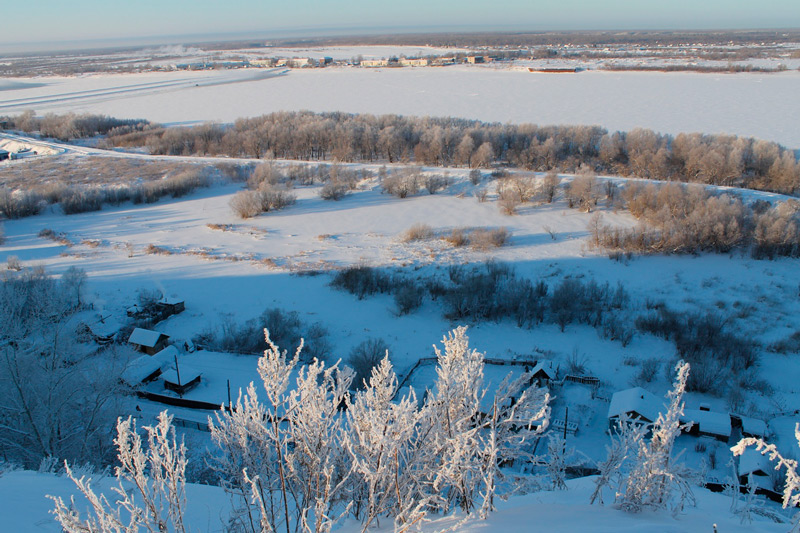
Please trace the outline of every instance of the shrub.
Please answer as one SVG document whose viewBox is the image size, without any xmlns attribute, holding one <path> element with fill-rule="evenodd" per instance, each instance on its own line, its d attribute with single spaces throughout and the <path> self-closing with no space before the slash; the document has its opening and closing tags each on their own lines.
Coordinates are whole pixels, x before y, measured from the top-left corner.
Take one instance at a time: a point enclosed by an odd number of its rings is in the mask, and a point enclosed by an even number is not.
<svg viewBox="0 0 800 533">
<path fill-rule="evenodd" d="M 365 381 L 369 380 L 373 368 L 380 363 L 387 354 L 389 350 L 389 346 L 383 338 L 371 338 L 362 342 L 353 348 L 348 358 L 348 364 L 355 372 L 355 376 L 352 382 L 352 388 L 357 389 L 363 389 Z"/>
<path fill-rule="evenodd" d="M 403 242 L 409 242 L 419 240 L 424 240 L 431 239 L 434 235 L 434 231 L 428 224 L 418 223 L 409 228 L 403 235 Z"/>
<path fill-rule="evenodd" d="M 413 282 L 409 281 L 401 284 L 395 289 L 394 296 L 395 301 L 399 315 L 405 315 L 417 309 L 422 305 L 424 294 L 423 288 Z"/>
<path fill-rule="evenodd" d="M 473 185 L 477 185 L 480 183 L 482 176 L 481 171 L 478 169 L 472 169 L 469 174 L 469 177 L 470 181 Z"/>
<path fill-rule="evenodd" d="M 339 200 L 345 197 L 350 191 L 350 187 L 346 184 L 332 181 L 325 184 L 320 191 L 320 197 L 325 200 Z"/>
<path fill-rule="evenodd" d="M 428 193 L 432 195 L 445 188 L 449 185 L 449 181 L 447 177 L 438 175 L 429 175 L 424 178 L 424 185 Z"/>
<path fill-rule="evenodd" d="M 469 237 L 467 231 L 463 228 L 456 228 L 451 231 L 451 233 L 443 238 L 455 247 L 459 247 L 467 245 L 469 242 Z"/>
<path fill-rule="evenodd" d="M 415 170 L 401 172 L 398 171 L 386 176 L 381 180 L 381 184 L 383 191 L 393 196 L 400 198 L 404 198 L 415 195 L 419 190 L 419 186 L 420 179 L 419 172 Z"/>
<path fill-rule="evenodd" d="M 13 191 L 5 187 L 0 187 L 0 214 L 10 219 L 16 219 L 39 214 L 42 208 L 44 201 L 42 196 L 36 192 L 19 190 Z"/>
<path fill-rule="evenodd" d="M 390 276 L 382 271 L 368 266 L 352 266 L 344 269 L 336 273 L 331 283 L 333 287 L 341 289 L 355 295 L 360 299 L 372 294 L 390 292 L 392 281 Z"/>
<path fill-rule="evenodd" d="M 230 201 L 230 205 L 235 214 L 241 218 L 250 218 L 258 215 L 263 212 L 258 192 L 249 190 L 237 192 Z"/>
<path fill-rule="evenodd" d="M 254 191 L 247 190 L 236 193 L 229 203 L 235 214 L 242 218 L 250 218 L 258 215 L 262 213 L 282 209 L 296 202 L 296 196 L 286 191 L 266 186 Z"/>
<path fill-rule="evenodd" d="M 22 266 L 20 261 L 18 257 L 14 255 L 9 255 L 7 258 L 7 270 L 18 271 L 22 271 Z"/>
<path fill-rule="evenodd" d="M 504 227 L 491 229 L 475 229 L 470 234 L 469 240 L 472 247 L 479 250 L 486 250 L 493 247 L 500 247 L 506 244 L 511 235 L 511 233 Z"/>
</svg>

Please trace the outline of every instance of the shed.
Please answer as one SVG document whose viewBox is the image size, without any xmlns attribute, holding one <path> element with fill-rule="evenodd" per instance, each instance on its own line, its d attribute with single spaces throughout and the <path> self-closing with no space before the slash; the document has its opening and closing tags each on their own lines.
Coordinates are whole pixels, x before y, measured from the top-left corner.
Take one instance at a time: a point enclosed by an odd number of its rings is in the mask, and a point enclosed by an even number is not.
<svg viewBox="0 0 800 533">
<path fill-rule="evenodd" d="M 152 381 L 160 375 L 164 369 L 168 368 L 178 354 L 177 350 L 173 345 L 168 347 L 153 355 L 143 355 L 131 361 L 123 372 L 121 377 L 123 381 L 129 385 L 134 386 Z"/>
<path fill-rule="evenodd" d="M 731 414 L 731 422 L 734 427 L 740 427 L 742 432 L 743 437 L 761 438 L 763 439 L 769 436 L 768 424 L 764 421 L 759 419 L 743 416 L 736 414 Z"/>
<path fill-rule="evenodd" d="M 165 389 L 171 390 L 181 395 L 200 383 L 201 379 L 201 375 L 200 371 L 190 366 L 181 364 L 176 371 L 175 365 L 163 372 L 162 377 Z"/>
<path fill-rule="evenodd" d="M 701 409 L 684 409 L 684 414 L 680 417 L 680 421 L 685 424 L 691 423 L 692 425 L 688 430 L 689 434 L 696 435 L 709 436 L 721 441 L 726 442 L 730 439 L 732 428 L 730 414 L 717 412 L 703 409 L 701 405 Z"/>
<path fill-rule="evenodd" d="M 542 361 L 537 363 L 531 371 L 532 376 L 532 380 L 536 381 L 540 385 L 545 385 L 556 378 L 556 372 L 551 361 Z"/>
<path fill-rule="evenodd" d="M 662 401 L 659 397 L 640 387 L 633 388 L 616 392 L 612 396 L 608 412 L 609 425 L 613 425 L 622 415 L 626 415 L 633 420 L 637 420 L 645 423 L 651 423 L 655 421 L 664 406 Z"/>
<path fill-rule="evenodd" d="M 739 457 L 738 472 L 740 484 L 745 485 L 748 483 L 748 476 L 752 474 L 754 484 L 758 487 L 772 489 L 773 485 L 770 478 L 770 473 L 774 470 L 774 466 L 767 456 L 763 455 L 757 450 L 753 448 L 746 448 L 743 454 Z"/>
<path fill-rule="evenodd" d="M 135 328 L 131 334 L 128 342 L 132 344 L 140 351 L 149 355 L 153 355 L 165 348 L 169 337 L 168 335 L 158 332 L 141 328 Z"/>
</svg>

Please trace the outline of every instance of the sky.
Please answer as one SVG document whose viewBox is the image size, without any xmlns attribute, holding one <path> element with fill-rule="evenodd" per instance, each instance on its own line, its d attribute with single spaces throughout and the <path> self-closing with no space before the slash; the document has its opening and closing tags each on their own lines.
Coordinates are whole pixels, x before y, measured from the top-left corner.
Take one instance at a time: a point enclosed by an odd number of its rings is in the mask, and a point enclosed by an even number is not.
<svg viewBox="0 0 800 533">
<path fill-rule="evenodd" d="M 684 29 L 800 28 L 800 0 L 507 0 L 298 0 L 144 0 L 38 0 L 22 3 L 17 0 L 0 0 L 0 12 L 14 15 L 4 20 L 0 43 L 20 45 L 30 43 L 208 35 L 237 33 L 264 36 L 294 30 L 302 30 L 310 35 L 353 30 L 364 33 L 373 28 L 379 33 L 393 29 L 408 31 L 458 30 L 483 31 L 509 30 Z"/>
</svg>

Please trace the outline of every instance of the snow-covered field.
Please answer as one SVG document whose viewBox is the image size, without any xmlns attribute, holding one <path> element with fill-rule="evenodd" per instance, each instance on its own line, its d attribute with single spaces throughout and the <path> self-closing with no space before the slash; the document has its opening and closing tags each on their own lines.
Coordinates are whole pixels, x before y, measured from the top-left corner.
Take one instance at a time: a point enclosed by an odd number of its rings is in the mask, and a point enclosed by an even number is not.
<svg viewBox="0 0 800 533">
<path fill-rule="evenodd" d="M 666 133 L 692 132 L 737 134 L 775 141 L 793 148 L 800 148 L 800 101 L 796 97 L 800 72 L 729 74 L 588 71 L 575 74 L 544 74 L 488 65 L 417 68 L 359 68 L 341 67 L 279 71 L 244 70 L 131 74 L 1 80 L 0 113 L 5 114 L 34 109 L 39 113 L 52 112 L 102 113 L 123 118 L 145 118 L 165 123 L 230 122 L 237 118 L 284 110 L 338 111 L 385 114 L 452 116 L 498 122 L 552 124 L 597 124 L 615 131 L 643 127 Z"/>
<path fill-rule="evenodd" d="M 569 532 L 616 532 L 705 533 L 713 530 L 714 523 L 720 532 L 784 532 L 787 526 L 773 523 L 762 517 L 754 516 L 753 523 L 743 525 L 729 513 L 730 498 L 703 490 L 696 490 L 698 505 L 676 519 L 667 514 L 655 513 L 627 514 L 608 506 L 589 505 L 588 501 L 594 486 L 591 478 L 568 481 L 568 491 L 544 492 L 512 497 L 508 502 L 498 502 L 498 512 L 490 516 L 488 520 L 470 519 L 465 521 L 461 515 L 438 518 L 422 524 L 420 530 L 425 533 L 447 530 L 456 526 L 456 531 L 473 533 L 492 532 L 550 531 Z M 70 495 L 76 495 L 76 503 L 81 510 L 85 502 L 78 495 L 71 481 L 65 477 L 26 471 L 13 471 L 0 476 L 0 508 L 4 513 L 3 530 L 17 533 L 62 531 L 51 515 L 52 503 L 46 495 L 60 496 L 67 501 Z M 190 484 L 187 488 L 187 531 L 225 532 L 225 519 L 229 510 L 229 499 L 220 488 Z M 343 533 L 354 533 L 361 530 L 361 524 L 351 519 L 336 531 Z M 378 533 L 393 532 L 390 519 L 371 531 Z M 106 478 L 93 486 L 106 491 L 113 483 L 113 479 Z"/>
</svg>

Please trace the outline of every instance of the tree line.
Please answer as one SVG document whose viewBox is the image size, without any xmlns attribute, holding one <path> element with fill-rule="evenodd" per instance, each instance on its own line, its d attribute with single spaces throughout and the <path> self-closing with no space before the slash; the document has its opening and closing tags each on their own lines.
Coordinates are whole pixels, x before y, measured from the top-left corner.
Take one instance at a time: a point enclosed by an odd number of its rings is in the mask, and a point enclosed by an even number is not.
<svg viewBox="0 0 800 533">
<path fill-rule="evenodd" d="M 238 119 L 233 125 L 205 124 L 193 127 L 123 126 L 110 130 L 103 147 L 146 147 L 155 155 L 223 155 L 231 157 L 272 158 L 353 162 L 413 162 L 430 166 L 490 167 L 501 164 L 536 171 L 558 170 L 571 173 L 583 165 L 598 173 L 739 187 L 791 194 L 800 192 L 800 164 L 794 152 L 773 142 L 729 135 L 679 134 L 674 136 L 637 128 L 629 132 L 611 132 L 596 126 L 546 126 L 491 123 L 447 117 L 440 118 L 315 112 L 275 112 L 261 117 Z"/>
</svg>

